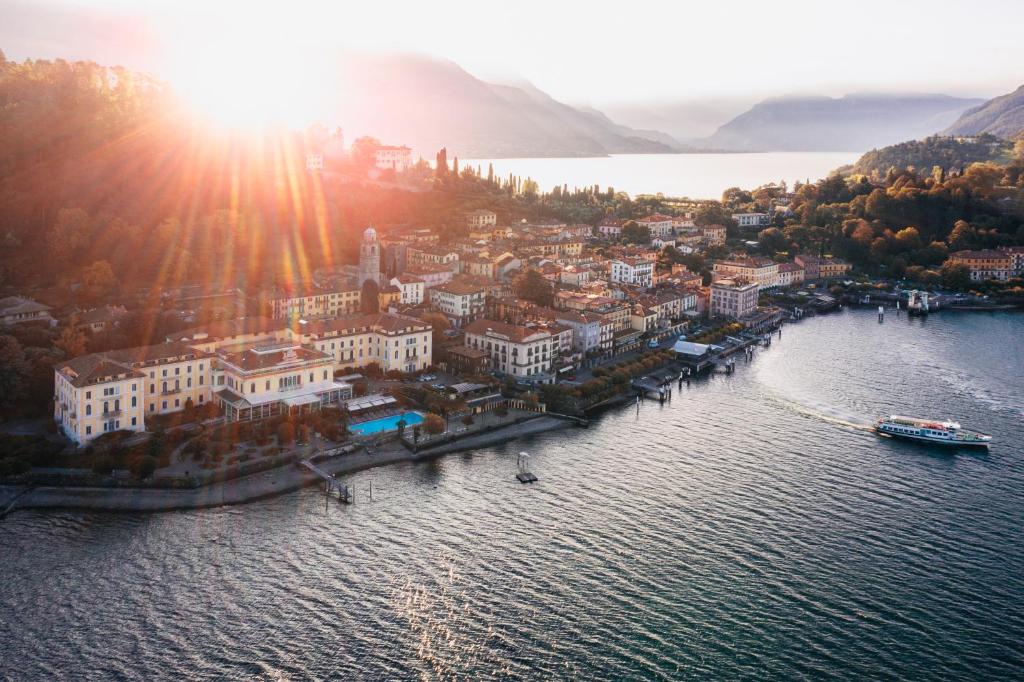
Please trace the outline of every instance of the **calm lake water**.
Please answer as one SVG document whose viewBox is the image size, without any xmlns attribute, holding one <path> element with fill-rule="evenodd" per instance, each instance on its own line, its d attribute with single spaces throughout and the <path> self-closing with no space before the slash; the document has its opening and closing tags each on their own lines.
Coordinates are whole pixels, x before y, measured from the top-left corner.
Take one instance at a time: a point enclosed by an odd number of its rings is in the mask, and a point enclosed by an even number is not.
<svg viewBox="0 0 1024 682">
<path fill-rule="evenodd" d="M 942 313 L 921 321 L 889 316 L 881 326 L 871 311 L 850 311 L 786 326 L 782 337 L 734 374 L 693 383 L 662 407 L 653 402 L 609 412 L 588 429 L 571 429 L 423 464 L 388 467 L 354 475 L 358 503 L 346 508 L 311 489 L 232 509 L 147 515 L 19 511 L 0 524 L 0 679 L 581 679 L 1019 679 L 1024 665 L 1024 371 L 1024 315 Z M 941 450 L 879 438 L 866 429 L 873 418 L 890 412 L 954 418 L 997 437 L 990 453 Z M 529 450 L 540 483 L 523 487 L 512 478 L 518 450 Z"/>
<path fill-rule="evenodd" d="M 747 189 L 771 182 L 816 181 L 840 166 L 855 162 L 861 155 L 847 152 L 769 152 L 738 154 L 637 154 L 590 158 L 539 158 L 466 160 L 467 165 L 480 166 L 485 175 L 488 163 L 492 163 L 497 177 L 507 177 L 510 173 L 536 180 L 544 192 L 566 183 L 571 188 L 598 185 L 603 189 L 611 186 L 632 196 L 643 193 L 702 199 L 719 199 L 725 189 L 736 186 Z"/>
</svg>

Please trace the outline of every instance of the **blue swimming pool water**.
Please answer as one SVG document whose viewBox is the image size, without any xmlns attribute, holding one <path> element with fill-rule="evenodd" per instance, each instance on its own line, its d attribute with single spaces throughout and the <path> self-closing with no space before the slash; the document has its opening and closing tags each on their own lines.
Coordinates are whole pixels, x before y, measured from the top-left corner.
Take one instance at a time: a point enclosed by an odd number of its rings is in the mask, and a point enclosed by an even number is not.
<svg viewBox="0 0 1024 682">
<path fill-rule="evenodd" d="M 351 432 L 361 435 L 367 435 L 396 430 L 398 422 L 404 419 L 408 428 L 423 422 L 423 416 L 415 412 L 409 412 L 402 415 L 396 415 L 351 425 L 349 428 Z"/>
</svg>

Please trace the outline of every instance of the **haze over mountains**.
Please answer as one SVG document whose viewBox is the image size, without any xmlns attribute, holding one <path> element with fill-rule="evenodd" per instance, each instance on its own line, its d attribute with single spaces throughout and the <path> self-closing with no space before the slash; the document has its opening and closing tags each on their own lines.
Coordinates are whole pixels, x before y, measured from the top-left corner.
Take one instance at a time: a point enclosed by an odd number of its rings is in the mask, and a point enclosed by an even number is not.
<svg viewBox="0 0 1024 682">
<path fill-rule="evenodd" d="M 490 83 L 475 77 L 453 62 L 419 56 L 350 54 L 341 60 L 332 81 L 325 119 L 339 122 L 350 137 L 367 134 L 386 142 L 407 144 L 427 159 L 439 148 L 448 147 L 449 155 L 470 158 L 599 156 L 626 153 L 664 153 L 705 150 L 738 151 L 863 151 L 933 135 L 944 130 L 965 134 L 990 131 L 998 135 L 1024 126 L 1024 88 L 989 102 L 940 94 L 853 94 L 837 98 L 810 96 L 772 98 L 754 104 L 735 97 L 645 105 L 616 105 L 603 112 L 588 106 L 569 106 L 526 82 Z"/>
<path fill-rule="evenodd" d="M 1012 138 L 1024 129 L 1024 84 L 1012 92 L 992 99 L 968 110 L 948 128 L 942 132 L 946 135 L 974 135 L 987 133 L 1006 138 Z"/>
<path fill-rule="evenodd" d="M 333 90 L 337 93 L 329 108 L 330 119 L 340 122 L 350 135 L 370 134 L 386 142 L 407 144 L 426 158 L 442 147 L 447 147 L 450 155 L 466 157 L 599 156 L 614 153 L 655 153 L 675 151 L 683 147 L 665 133 L 634 129 L 614 123 L 598 111 L 576 109 L 559 102 L 529 84 L 499 85 L 479 80 L 452 62 L 414 56 L 352 55 L 341 61 Z"/>
<path fill-rule="evenodd" d="M 938 95 L 847 95 L 840 98 L 818 97 L 793 97 L 770 99 L 760 103 L 721 127 L 706 140 L 707 146 L 746 151 L 861 151 L 930 135 L 948 126 L 970 107 L 979 104 L 981 100 Z"/>
</svg>

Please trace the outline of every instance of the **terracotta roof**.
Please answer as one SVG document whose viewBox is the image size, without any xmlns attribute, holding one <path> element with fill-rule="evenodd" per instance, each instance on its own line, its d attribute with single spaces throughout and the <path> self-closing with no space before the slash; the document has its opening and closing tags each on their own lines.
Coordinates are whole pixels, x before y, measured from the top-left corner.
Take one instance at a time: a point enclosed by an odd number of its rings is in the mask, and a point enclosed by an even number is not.
<svg viewBox="0 0 1024 682">
<path fill-rule="evenodd" d="M 492 320 L 481 319 L 472 323 L 465 328 L 466 334 L 487 335 L 497 335 L 518 343 L 530 340 L 539 340 L 530 338 L 539 335 L 551 336 L 548 331 L 536 328 L 518 325 L 514 325 Z"/>
<path fill-rule="evenodd" d="M 300 323 L 299 333 L 315 335 L 342 335 L 351 334 L 367 331 L 374 331 L 387 334 L 410 333 L 428 330 L 432 329 L 431 325 L 421 320 L 408 316 L 389 313 L 374 313 Z"/>
</svg>

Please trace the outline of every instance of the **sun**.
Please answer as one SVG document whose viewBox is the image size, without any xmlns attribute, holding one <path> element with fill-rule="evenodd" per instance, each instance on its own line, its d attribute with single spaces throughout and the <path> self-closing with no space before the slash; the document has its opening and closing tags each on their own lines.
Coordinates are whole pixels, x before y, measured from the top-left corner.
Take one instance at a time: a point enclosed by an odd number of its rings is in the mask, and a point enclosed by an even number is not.
<svg viewBox="0 0 1024 682">
<path fill-rule="evenodd" d="M 175 61 L 174 75 L 170 78 L 172 87 L 198 117 L 211 124 L 236 129 L 253 129 L 271 126 L 304 127 L 323 117 L 324 86 L 322 61 L 313 58 L 289 33 L 275 34 L 272 30 L 242 31 L 237 28 L 198 38 L 200 43 L 188 46 Z"/>
</svg>

